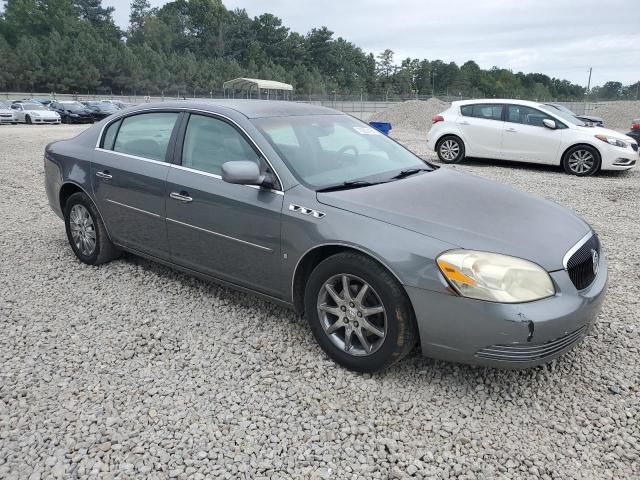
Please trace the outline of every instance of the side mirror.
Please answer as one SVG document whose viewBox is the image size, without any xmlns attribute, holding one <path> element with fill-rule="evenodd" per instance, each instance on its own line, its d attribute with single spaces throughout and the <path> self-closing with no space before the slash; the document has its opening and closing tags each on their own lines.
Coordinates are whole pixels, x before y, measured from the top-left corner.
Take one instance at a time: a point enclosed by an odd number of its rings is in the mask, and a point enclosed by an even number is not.
<svg viewBox="0 0 640 480">
<path fill-rule="evenodd" d="M 262 185 L 265 181 L 265 175 L 261 175 L 258 165 L 252 161 L 230 161 L 223 164 L 221 168 L 223 181 L 233 184 L 256 185 Z"/>
<path fill-rule="evenodd" d="M 556 123 L 554 120 L 548 119 L 543 119 L 542 122 L 545 127 L 553 130 L 557 128 Z"/>
</svg>

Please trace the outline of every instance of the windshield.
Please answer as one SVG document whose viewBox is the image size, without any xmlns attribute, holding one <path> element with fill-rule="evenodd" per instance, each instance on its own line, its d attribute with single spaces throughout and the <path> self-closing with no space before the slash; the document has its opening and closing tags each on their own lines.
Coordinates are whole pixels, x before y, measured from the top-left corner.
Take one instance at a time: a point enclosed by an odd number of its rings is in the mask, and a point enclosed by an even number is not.
<svg viewBox="0 0 640 480">
<path fill-rule="evenodd" d="M 252 120 L 299 180 L 313 188 L 323 188 L 357 180 L 378 181 L 387 181 L 398 175 L 400 171 L 417 168 L 431 170 L 432 168 L 418 157 L 375 129 L 351 117 L 344 115 L 313 115 L 301 116 L 262 118 Z"/>
<path fill-rule="evenodd" d="M 85 106 L 79 103 L 75 102 L 73 103 L 61 103 L 62 107 L 66 110 L 75 111 L 83 111 L 87 108 Z"/>
<path fill-rule="evenodd" d="M 107 113 L 114 113 L 118 111 L 117 107 L 111 104 L 93 104 L 89 106 L 100 111 Z"/>
<path fill-rule="evenodd" d="M 23 104 L 24 110 L 48 110 L 41 104 L 29 103 L 27 104 Z"/>
<path fill-rule="evenodd" d="M 561 118 L 562 120 L 577 126 L 585 126 L 585 123 L 578 119 L 571 113 L 567 113 L 563 110 L 556 107 L 558 106 L 551 106 L 544 104 L 546 105 L 541 105 L 542 108 Z"/>
</svg>

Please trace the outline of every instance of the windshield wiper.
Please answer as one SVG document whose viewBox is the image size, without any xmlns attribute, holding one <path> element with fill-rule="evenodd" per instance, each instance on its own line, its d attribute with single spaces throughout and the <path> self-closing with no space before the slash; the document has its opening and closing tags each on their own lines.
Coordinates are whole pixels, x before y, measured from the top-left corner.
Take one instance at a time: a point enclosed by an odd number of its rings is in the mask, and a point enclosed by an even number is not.
<svg viewBox="0 0 640 480">
<path fill-rule="evenodd" d="M 386 183 L 385 181 L 377 182 L 371 182 L 363 180 L 353 180 L 351 181 L 346 181 L 341 184 L 326 187 L 316 190 L 316 192 L 326 192 L 349 189 L 365 187 L 379 184 Z"/>
<path fill-rule="evenodd" d="M 425 171 L 431 171 L 431 170 L 424 168 L 411 168 L 409 169 L 401 170 L 398 174 L 391 178 L 394 179 L 400 179 Z"/>
</svg>

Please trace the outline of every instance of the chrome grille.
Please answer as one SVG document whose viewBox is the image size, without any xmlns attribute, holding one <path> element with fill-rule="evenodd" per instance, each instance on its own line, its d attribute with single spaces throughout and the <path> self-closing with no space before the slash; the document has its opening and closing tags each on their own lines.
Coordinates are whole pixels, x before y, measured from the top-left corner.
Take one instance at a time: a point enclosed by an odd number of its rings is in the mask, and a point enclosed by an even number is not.
<svg viewBox="0 0 640 480">
<path fill-rule="evenodd" d="M 586 331 L 586 325 L 580 328 L 559 338 L 540 344 L 533 344 L 529 343 L 525 344 L 520 343 L 505 345 L 495 345 L 481 349 L 476 353 L 476 357 L 497 361 L 514 362 L 528 362 L 543 359 L 565 350 L 582 339 Z"/>
<path fill-rule="evenodd" d="M 598 259 L 600 254 L 600 243 L 597 235 L 593 234 L 568 260 L 566 266 L 569 276 L 576 289 L 581 290 L 586 288 L 592 283 L 596 276 L 597 268 L 594 268 L 593 250 L 597 253 Z"/>
</svg>

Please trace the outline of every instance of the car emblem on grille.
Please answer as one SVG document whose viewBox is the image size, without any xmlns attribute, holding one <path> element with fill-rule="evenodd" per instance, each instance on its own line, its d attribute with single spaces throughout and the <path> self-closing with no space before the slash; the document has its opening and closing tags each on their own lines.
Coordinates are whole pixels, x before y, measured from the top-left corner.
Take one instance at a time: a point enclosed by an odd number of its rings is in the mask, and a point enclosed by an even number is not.
<svg viewBox="0 0 640 480">
<path fill-rule="evenodd" d="M 599 255 L 597 251 L 593 249 L 592 248 L 591 252 L 593 264 L 593 271 L 594 275 L 597 275 L 599 267 Z"/>
</svg>

